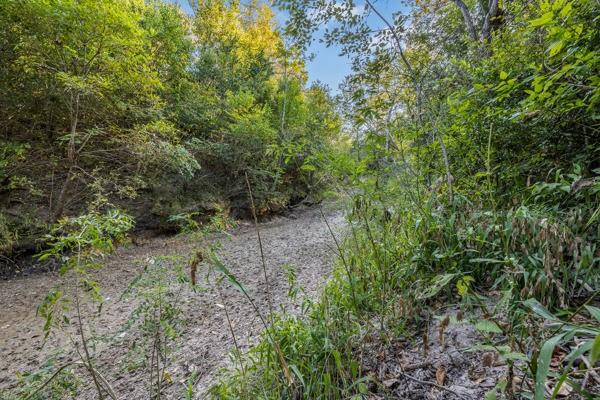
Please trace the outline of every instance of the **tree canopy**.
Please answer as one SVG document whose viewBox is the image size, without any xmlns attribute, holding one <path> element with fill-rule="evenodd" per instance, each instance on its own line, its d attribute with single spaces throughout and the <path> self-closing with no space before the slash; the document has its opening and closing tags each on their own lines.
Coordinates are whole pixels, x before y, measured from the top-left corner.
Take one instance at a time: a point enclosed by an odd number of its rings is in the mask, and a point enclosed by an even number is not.
<svg viewBox="0 0 600 400">
<path fill-rule="evenodd" d="M 186 15 L 178 6 L 160 1 L 127 0 L 123 1 L 34 0 L 26 2 L 7 0 L 0 5 L 0 117 L 2 128 L 1 178 L 2 226 L 7 246 L 34 237 L 60 217 L 112 204 L 124 207 L 135 215 L 140 226 L 159 227 L 173 214 L 230 208 L 242 214 L 248 205 L 244 177 L 247 173 L 254 186 L 258 204 L 264 213 L 318 193 L 323 182 L 315 168 L 315 162 L 328 162 L 324 155 L 341 136 L 340 121 L 327 88 L 319 85 L 308 87 L 302 58 L 286 47 L 275 24 L 272 10 L 263 2 L 203 1 L 196 4 L 193 15 Z"/>
</svg>

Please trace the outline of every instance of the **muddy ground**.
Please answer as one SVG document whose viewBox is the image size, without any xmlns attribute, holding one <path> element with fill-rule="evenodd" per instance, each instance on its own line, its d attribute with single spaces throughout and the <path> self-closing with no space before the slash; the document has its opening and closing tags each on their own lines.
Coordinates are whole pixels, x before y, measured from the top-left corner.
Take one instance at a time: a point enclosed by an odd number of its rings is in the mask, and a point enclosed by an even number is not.
<svg viewBox="0 0 600 400">
<path fill-rule="evenodd" d="M 203 282 L 203 271 L 200 265 L 197 277 L 205 290 L 196 293 L 186 289 L 179 293 L 178 302 L 182 310 L 183 322 L 173 358 L 174 362 L 167 369 L 172 382 L 165 390 L 168 398 L 181 399 L 185 381 L 195 373 L 195 398 L 202 398 L 208 388 L 220 375 L 220 370 L 230 363 L 229 353 L 234 345 L 226 321 L 224 306 L 228 309 L 239 345 L 244 351 L 255 343 L 261 331 L 261 325 L 247 300 L 235 288 L 224 286 L 222 300 L 212 282 Z M 150 238 L 141 244 L 120 248 L 106 260 L 105 267 L 97 274 L 104 300 L 102 311 L 98 317 L 85 316 L 96 335 L 114 339 L 104 343 L 99 343 L 96 349 L 97 367 L 111 383 L 120 398 L 133 399 L 147 399 L 147 376 L 145 369 L 136 367 L 132 353 L 136 338 L 128 338 L 129 332 L 119 333 L 138 303 L 134 301 L 120 299 L 122 293 L 152 257 L 175 255 L 187 260 L 198 243 L 189 237 Z M 40 368 L 48 358 L 54 356 L 58 366 L 74 358 L 74 354 L 63 349 L 70 348 L 68 334 L 54 335 L 44 344 L 42 329 L 43 321 L 36 313 L 36 308 L 44 296 L 62 279 L 55 273 L 40 273 L 0 282 L 0 393 L 17 385 L 16 372 L 32 371 Z M 273 302 L 278 309 L 283 308 L 290 312 L 299 311 L 299 301 L 290 301 L 287 296 L 289 285 L 283 265 L 291 265 L 296 268 L 298 284 L 304 287 L 309 296 L 314 296 L 329 275 L 334 257 L 334 243 L 318 209 L 303 209 L 259 225 L 262 238 Z M 262 311 L 268 311 L 266 290 L 256 233 L 252 224 L 244 223 L 232 232 L 231 237 L 214 238 L 222 243 L 219 253 L 224 263 L 243 283 Z M 332 228 L 339 234 L 343 229 L 344 219 L 341 211 L 330 208 L 325 213 Z M 78 398 L 94 398 L 92 390 L 84 388 Z"/>
</svg>

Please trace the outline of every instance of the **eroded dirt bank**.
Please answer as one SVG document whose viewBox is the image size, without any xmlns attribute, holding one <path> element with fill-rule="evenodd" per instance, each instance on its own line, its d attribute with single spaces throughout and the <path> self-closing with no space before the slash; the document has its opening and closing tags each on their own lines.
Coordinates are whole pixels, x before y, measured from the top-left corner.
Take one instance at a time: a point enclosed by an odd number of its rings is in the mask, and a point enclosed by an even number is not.
<svg viewBox="0 0 600 400">
<path fill-rule="evenodd" d="M 173 382 L 165 391 L 167 398 L 177 399 L 182 397 L 183 383 L 194 371 L 198 376 L 195 386 L 196 397 L 200 398 L 219 373 L 220 369 L 228 364 L 233 342 L 228 329 L 223 306 L 227 306 L 238 342 L 244 351 L 256 342 L 261 326 L 250 305 L 237 290 L 224 285 L 222 300 L 212 283 L 202 283 L 206 290 L 196 293 L 187 290 L 179 296 L 184 321 L 173 362 L 168 370 Z M 260 225 L 273 301 L 278 309 L 283 307 L 292 313 L 300 307 L 287 299 L 288 285 L 287 274 L 282 265 L 295 266 L 298 284 L 306 289 L 307 294 L 314 296 L 329 274 L 334 256 L 334 243 L 318 209 L 304 209 Z M 42 299 L 60 280 L 56 273 L 46 273 L 0 282 L 0 390 L 15 387 L 17 372 L 36 370 L 61 346 L 61 338 L 53 338 L 43 347 L 42 319 L 36 315 L 36 308 Z M 110 336 L 121 329 L 128 320 L 137 302 L 118 299 L 129 283 L 137 276 L 148 258 L 173 255 L 188 257 L 198 243 L 185 237 L 154 238 L 138 246 L 133 245 L 119 249 L 106 260 L 106 265 L 98 275 L 105 301 L 101 315 L 92 321 L 97 335 Z M 252 225 L 245 223 L 233 232 L 232 238 L 221 238 L 222 248 L 219 253 L 224 263 L 244 284 L 263 312 L 267 312 L 266 291 L 256 233 Z M 132 342 L 125 333 L 116 341 L 100 344 L 97 349 L 98 368 L 111 383 L 120 398 L 135 399 L 147 399 L 147 374 L 141 369 L 132 368 L 129 356 Z M 338 233 L 342 231 L 344 219 L 341 211 L 331 209 L 324 211 L 331 226 Z M 74 355 L 66 353 L 58 357 L 59 363 L 68 361 Z M 93 398 L 92 392 L 85 390 L 79 398 Z M 199 269 L 199 280 L 203 279 L 203 271 Z"/>
</svg>

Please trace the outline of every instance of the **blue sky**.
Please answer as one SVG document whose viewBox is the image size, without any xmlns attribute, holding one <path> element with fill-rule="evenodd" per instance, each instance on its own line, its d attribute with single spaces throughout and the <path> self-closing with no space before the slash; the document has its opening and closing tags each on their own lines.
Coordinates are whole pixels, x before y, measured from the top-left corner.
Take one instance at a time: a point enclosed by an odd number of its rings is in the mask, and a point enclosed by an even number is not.
<svg viewBox="0 0 600 400">
<path fill-rule="evenodd" d="M 310 82 L 318 80 L 326 84 L 335 92 L 338 86 L 351 71 L 351 61 L 347 57 L 339 55 L 341 49 L 336 46 L 328 47 L 319 41 L 319 32 L 310 49 L 310 51 L 316 55 L 313 60 L 307 63 L 307 68 Z M 401 0 L 374 0 L 375 8 L 391 21 L 393 13 L 407 10 L 406 6 L 402 4 Z M 371 14 L 368 19 L 369 25 L 376 29 L 381 29 L 385 28 L 385 24 L 375 15 Z M 356 5 L 357 12 L 365 12 L 365 1 L 357 0 Z M 281 20 L 285 20 L 285 16 L 280 16 L 277 20 Z"/>
<path fill-rule="evenodd" d="M 328 47 L 319 41 L 318 33 L 309 51 L 315 55 L 314 59 L 306 63 L 310 82 L 320 81 L 326 84 L 335 92 L 338 86 L 351 71 L 351 61 L 347 58 L 339 55 L 340 51 L 338 47 Z M 402 0 L 374 0 L 376 8 L 387 18 L 391 18 L 393 12 L 406 11 L 407 7 L 403 4 Z M 370 15 L 368 21 L 370 25 L 376 28 L 385 28 L 383 23 L 376 15 Z M 186 12 L 192 13 L 187 0 L 169 0 L 180 5 Z M 364 12 L 365 7 L 363 0 L 356 0 L 357 12 Z M 277 19 L 280 24 L 284 24 L 286 19 L 286 15 L 277 11 Z"/>
</svg>

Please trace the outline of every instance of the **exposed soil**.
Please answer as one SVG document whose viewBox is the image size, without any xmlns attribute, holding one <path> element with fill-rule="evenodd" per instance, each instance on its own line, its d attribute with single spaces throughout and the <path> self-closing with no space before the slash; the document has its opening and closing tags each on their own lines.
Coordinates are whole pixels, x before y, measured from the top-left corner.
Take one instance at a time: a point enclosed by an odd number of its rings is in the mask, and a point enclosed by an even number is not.
<svg viewBox="0 0 600 400">
<path fill-rule="evenodd" d="M 424 400 L 476 400 L 483 399 L 488 391 L 492 390 L 501 378 L 506 379 L 507 369 L 506 363 L 499 359 L 496 352 L 469 351 L 472 347 L 482 342 L 484 337 L 471 325 L 465 323 L 434 320 L 424 336 L 424 332 L 414 332 L 413 337 L 397 336 L 388 341 L 377 335 L 366 343 L 359 356 L 364 373 L 371 378 L 371 382 L 378 384 L 370 389 L 381 395 L 373 395 L 369 400 L 378 400 L 386 398 Z M 445 316 L 455 315 L 458 310 L 450 310 Z"/>
<path fill-rule="evenodd" d="M 185 380 L 195 372 L 198 377 L 195 384 L 196 398 L 202 398 L 210 384 L 218 378 L 220 369 L 228 365 L 233 344 L 229 331 L 223 306 L 227 306 L 239 345 L 244 351 L 255 343 L 262 329 L 259 321 L 247 300 L 235 289 L 224 285 L 223 290 L 224 302 L 220 297 L 212 282 L 203 283 L 205 290 L 196 293 L 186 289 L 179 297 L 184 319 L 172 364 L 167 370 L 173 381 L 165 390 L 168 399 L 181 399 Z M 333 240 L 318 209 L 303 209 L 260 225 L 273 302 L 278 309 L 283 308 L 290 312 L 299 311 L 300 303 L 289 301 L 287 273 L 281 267 L 286 264 L 295 266 L 298 284 L 304 287 L 308 296 L 314 296 L 329 275 L 334 255 Z M 36 315 L 36 308 L 44 296 L 62 280 L 56 273 L 44 273 L 0 281 L 0 391 L 17 386 L 16 372 L 37 370 L 60 348 L 69 348 L 67 335 L 53 336 L 43 346 L 42 319 Z M 96 274 L 105 299 L 101 314 L 94 318 L 87 316 L 97 335 L 109 337 L 120 331 L 129 318 L 137 302 L 119 299 L 123 292 L 151 257 L 177 255 L 187 259 L 198 244 L 188 237 L 151 238 L 141 244 L 120 248 L 106 260 L 106 266 Z M 256 232 L 251 224 L 245 223 L 233 231 L 230 238 L 218 238 L 222 244 L 220 256 L 225 265 L 238 277 L 263 312 L 268 312 L 267 296 Z M 135 339 L 128 340 L 126 332 L 118 335 L 120 340 L 99 344 L 96 349 L 97 368 L 111 383 L 121 399 L 147 399 L 147 375 L 142 368 L 132 368 L 128 356 Z M 340 234 L 344 222 L 343 213 L 337 210 L 324 211 L 332 228 Z M 74 358 L 74 353 L 63 352 L 58 355 L 59 364 Z M 78 398 L 94 398 L 92 390 L 84 388 Z M 199 282 L 203 273 L 199 269 Z"/>
</svg>

